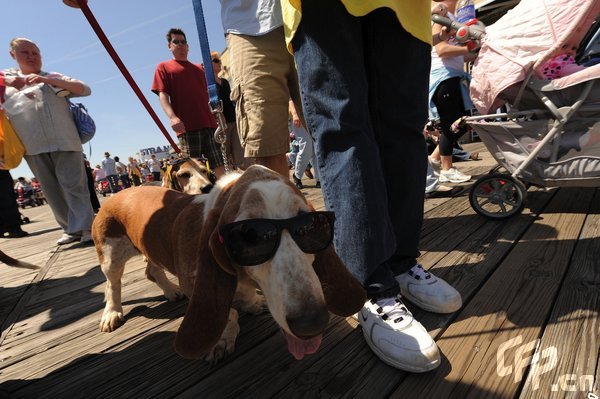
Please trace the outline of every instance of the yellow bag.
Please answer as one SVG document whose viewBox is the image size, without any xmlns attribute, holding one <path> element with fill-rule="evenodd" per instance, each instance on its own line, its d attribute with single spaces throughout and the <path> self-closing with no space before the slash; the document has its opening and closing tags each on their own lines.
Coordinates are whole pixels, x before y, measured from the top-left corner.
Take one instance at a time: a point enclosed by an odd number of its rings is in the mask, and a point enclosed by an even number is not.
<svg viewBox="0 0 600 399">
<path fill-rule="evenodd" d="M 5 170 L 16 168 L 20 163 L 25 153 L 25 149 L 21 141 L 18 137 L 3 110 L 0 109 L 0 169 L 7 169 Z"/>
</svg>

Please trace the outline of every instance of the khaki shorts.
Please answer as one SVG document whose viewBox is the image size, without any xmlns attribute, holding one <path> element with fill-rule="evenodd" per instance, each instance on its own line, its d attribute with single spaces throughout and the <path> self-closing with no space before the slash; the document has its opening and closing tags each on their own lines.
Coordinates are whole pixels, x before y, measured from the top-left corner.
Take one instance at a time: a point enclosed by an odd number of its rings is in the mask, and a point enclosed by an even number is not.
<svg viewBox="0 0 600 399">
<path fill-rule="evenodd" d="M 297 74 L 293 58 L 286 49 L 283 27 L 261 36 L 253 36 L 228 34 L 227 40 L 230 51 L 230 74 L 232 83 L 231 100 L 236 102 L 236 115 L 238 131 L 245 157 L 267 157 L 286 153 L 289 149 L 288 108 L 290 98 L 294 99 L 297 111 L 301 111 Z"/>
</svg>

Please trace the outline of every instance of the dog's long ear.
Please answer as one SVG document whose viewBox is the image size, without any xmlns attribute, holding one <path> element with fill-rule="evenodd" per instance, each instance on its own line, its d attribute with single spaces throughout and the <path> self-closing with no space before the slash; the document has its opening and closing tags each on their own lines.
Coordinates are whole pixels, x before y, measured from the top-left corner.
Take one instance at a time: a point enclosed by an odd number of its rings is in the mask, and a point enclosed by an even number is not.
<svg viewBox="0 0 600 399">
<path fill-rule="evenodd" d="M 360 310 L 366 301 L 366 293 L 359 281 L 349 272 L 336 253 L 331 245 L 326 250 L 316 254 L 313 266 L 316 273 L 320 280 L 329 311 L 337 315 L 345 317 L 350 316 Z"/>
<path fill-rule="evenodd" d="M 183 320 L 178 330 L 175 340 L 175 348 L 178 354 L 186 358 L 199 358 L 206 354 L 218 341 L 227 323 L 229 312 L 233 299 L 237 283 L 237 279 L 232 269 L 227 271 L 218 264 L 209 247 L 209 239 L 216 229 L 221 209 L 213 209 L 209 214 L 202 230 L 198 252 L 199 260 L 197 266 L 192 297 L 191 297 Z"/>
</svg>

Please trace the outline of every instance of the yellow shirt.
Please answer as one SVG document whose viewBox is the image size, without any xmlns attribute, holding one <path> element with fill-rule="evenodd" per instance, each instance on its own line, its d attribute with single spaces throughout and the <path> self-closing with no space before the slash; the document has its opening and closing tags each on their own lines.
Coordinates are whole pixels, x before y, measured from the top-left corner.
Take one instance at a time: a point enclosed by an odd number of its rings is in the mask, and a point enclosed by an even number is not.
<svg viewBox="0 0 600 399">
<path fill-rule="evenodd" d="M 416 38 L 431 45 L 432 43 L 431 20 L 431 2 L 427 0 L 340 0 L 344 5 L 350 14 L 356 16 L 363 16 L 378 8 L 387 7 L 393 10 L 396 14 L 401 24 L 406 31 Z M 299 25 L 301 18 L 301 0 L 281 0 L 284 27 L 285 31 L 286 41 L 289 51 L 292 52 L 291 42 Z M 324 1 L 333 1 L 331 0 L 321 0 Z"/>
</svg>

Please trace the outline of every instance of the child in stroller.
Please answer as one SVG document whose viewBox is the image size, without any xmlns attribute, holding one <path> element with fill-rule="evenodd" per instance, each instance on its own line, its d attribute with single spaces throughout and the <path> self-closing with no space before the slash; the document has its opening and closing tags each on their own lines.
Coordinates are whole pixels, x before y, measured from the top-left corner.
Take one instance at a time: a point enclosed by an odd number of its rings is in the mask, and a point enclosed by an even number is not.
<svg viewBox="0 0 600 399">
<path fill-rule="evenodd" d="M 600 187 L 600 86 L 593 84 L 600 76 L 600 66 L 597 62 L 598 54 L 590 44 L 596 43 L 599 30 L 600 0 L 521 0 L 521 2 L 494 24 L 489 26 L 478 57 L 473 67 L 470 91 L 472 101 L 482 116 L 467 118 L 467 122 L 477 133 L 500 166 L 475 182 L 470 194 L 471 205 L 478 213 L 493 219 L 504 219 L 522 211 L 527 191 L 526 183 L 546 187 Z M 489 113 L 505 105 L 507 112 Z M 506 169 L 508 173 L 496 174 L 500 168 Z"/>
</svg>

